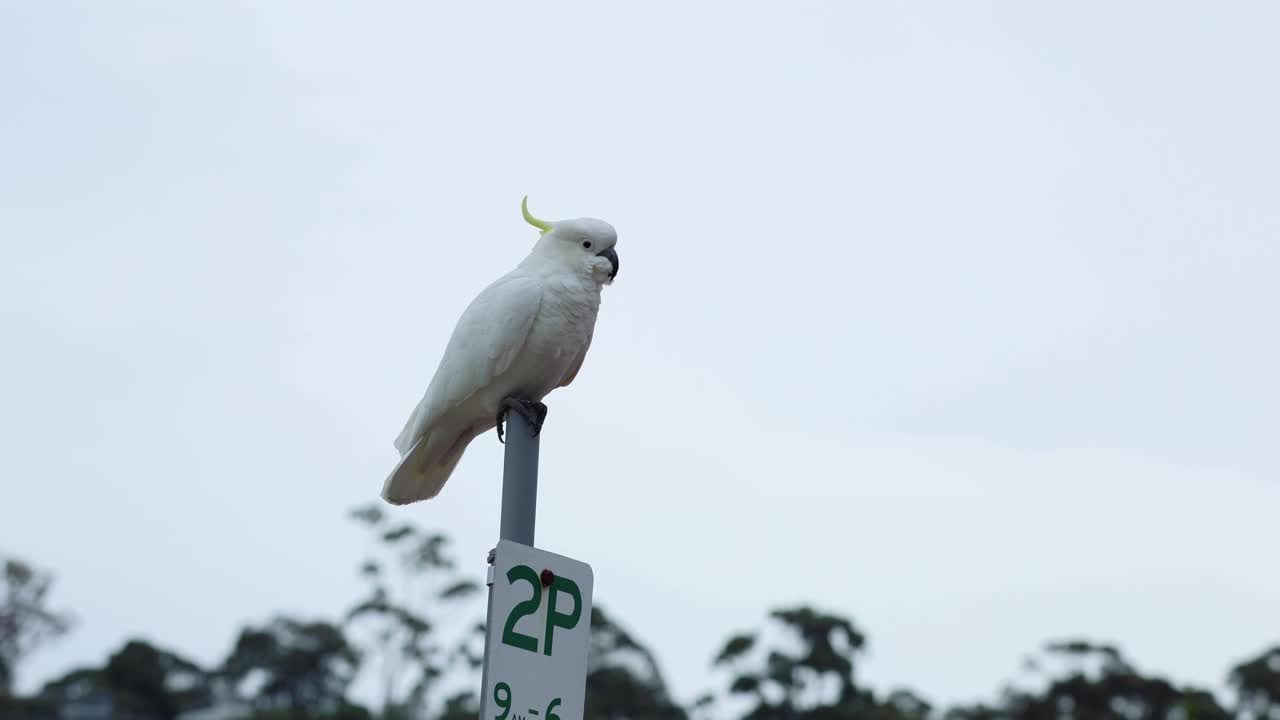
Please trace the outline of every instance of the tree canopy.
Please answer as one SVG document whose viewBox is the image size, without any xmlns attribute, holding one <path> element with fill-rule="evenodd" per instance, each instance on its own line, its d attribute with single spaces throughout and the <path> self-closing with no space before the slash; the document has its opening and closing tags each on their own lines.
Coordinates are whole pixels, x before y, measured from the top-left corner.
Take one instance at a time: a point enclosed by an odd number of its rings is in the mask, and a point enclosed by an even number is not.
<svg viewBox="0 0 1280 720">
<path fill-rule="evenodd" d="M 447 535 L 390 519 L 377 505 L 354 509 L 350 516 L 370 541 L 368 556 L 354 569 L 362 590 L 339 619 L 295 617 L 277 613 L 236 630 L 225 658 L 210 668 L 142 638 L 130 638 L 98 664 L 81 666 L 45 683 L 39 692 L 22 698 L 11 694 L 16 668 L 30 653 L 73 628 L 70 614 L 48 607 L 52 576 L 18 559 L 5 559 L 0 611 L 0 720 L 53 720 L 68 717 L 138 720 L 410 720 L 471 720 L 479 715 L 479 678 L 484 632 L 482 583 L 456 567 Z M 868 633 L 845 613 L 803 602 L 766 610 L 757 626 L 727 629 L 724 640 L 704 656 L 719 684 L 691 699 L 674 695 L 656 652 L 595 599 L 591 613 L 585 718 L 594 720 L 1280 720 L 1280 643 L 1228 667 L 1224 677 L 1232 696 L 1222 698 L 1209 688 L 1181 684 L 1141 670 L 1115 644 L 1084 638 L 1055 639 L 1036 650 L 1000 695 L 972 705 L 939 708 L 908 686 L 876 688 L 861 680 L 860 672 L 870 641 Z M 359 677 L 373 678 L 379 690 L 369 709 L 350 696 Z"/>
</svg>

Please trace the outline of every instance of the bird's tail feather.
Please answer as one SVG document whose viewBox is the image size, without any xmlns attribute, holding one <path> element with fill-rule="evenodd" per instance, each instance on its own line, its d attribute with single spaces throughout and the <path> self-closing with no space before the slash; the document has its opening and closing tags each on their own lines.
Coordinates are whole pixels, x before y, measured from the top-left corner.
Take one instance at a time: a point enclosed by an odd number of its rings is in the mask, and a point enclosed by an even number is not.
<svg viewBox="0 0 1280 720">
<path fill-rule="evenodd" d="M 408 419 L 395 441 L 394 445 L 403 459 L 414 446 L 421 431 L 420 425 L 424 402 L 420 401 Z"/>
<path fill-rule="evenodd" d="M 429 452 L 428 441 L 435 439 L 428 434 L 412 446 L 386 480 L 381 495 L 384 500 L 395 505 L 403 505 L 433 498 L 440 492 L 463 455 L 471 437 L 463 436 L 445 453 Z"/>
</svg>

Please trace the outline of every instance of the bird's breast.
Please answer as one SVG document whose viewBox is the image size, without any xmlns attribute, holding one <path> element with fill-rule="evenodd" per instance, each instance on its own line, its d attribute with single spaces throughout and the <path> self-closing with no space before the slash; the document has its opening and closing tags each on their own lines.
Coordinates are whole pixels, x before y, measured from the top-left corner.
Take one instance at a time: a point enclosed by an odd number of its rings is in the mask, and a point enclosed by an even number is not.
<svg viewBox="0 0 1280 720">
<path fill-rule="evenodd" d="M 591 340 L 600 302 L 599 289 L 577 286 L 559 286 L 551 283 L 544 293 L 538 314 L 533 323 L 518 363 L 518 376 L 509 377 L 512 392 L 538 399 L 553 390 L 586 350 Z"/>
<path fill-rule="evenodd" d="M 593 293 L 588 291 L 571 292 L 566 290 L 558 291 L 554 286 L 544 295 L 538 315 L 531 329 L 530 340 L 540 354 L 552 357 L 567 355 L 572 359 L 587 343 L 591 336 L 598 312 L 600 297 L 598 291 Z"/>
</svg>

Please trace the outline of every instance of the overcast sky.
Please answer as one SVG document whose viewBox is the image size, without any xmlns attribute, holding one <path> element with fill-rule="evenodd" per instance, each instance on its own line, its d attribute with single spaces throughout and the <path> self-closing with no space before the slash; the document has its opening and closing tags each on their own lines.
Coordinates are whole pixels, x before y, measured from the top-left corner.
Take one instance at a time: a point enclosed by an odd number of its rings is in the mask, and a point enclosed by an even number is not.
<svg viewBox="0 0 1280 720">
<path fill-rule="evenodd" d="M 538 217 L 600 216 L 618 228 L 622 273 L 605 293 L 593 349 L 575 384 L 552 395 L 543 446 L 537 544 L 593 564 L 597 600 L 657 651 L 674 690 L 688 700 L 713 683 L 706 666 L 729 632 L 758 624 L 769 607 L 802 601 L 852 616 L 872 640 L 862 676 L 880 689 L 904 683 L 941 702 L 990 697 L 1044 639 L 1071 634 L 1116 641 L 1146 669 L 1186 682 L 1218 683 L 1229 665 L 1279 639 L 1280 336 L 1280 133 L 1280 5 L 1268 2 L 918 3 L 568 3 L 58 2 L 5 0 L 0 17 L 0 548 L 58 573 L 54 601 L 80 616 L 76 631 L 20 669 L 25 690 L 138 634 L 211 664 L 223 658 L 239 625 L 279 611 L 335 618 L 361 591 L 353 569 L 367 546 L 345 511 L 375 499 L 397 456 L 391 444 L 428 382 L 459 313 L 482 287 L 520 261 L 537 236 L 518 214 L 522 194 Z M 439 499 L 393 512 L 447 533 L 476 578 L 496 537 L 502 448 L 491 434 L 475 442 Z"/>
</svg>

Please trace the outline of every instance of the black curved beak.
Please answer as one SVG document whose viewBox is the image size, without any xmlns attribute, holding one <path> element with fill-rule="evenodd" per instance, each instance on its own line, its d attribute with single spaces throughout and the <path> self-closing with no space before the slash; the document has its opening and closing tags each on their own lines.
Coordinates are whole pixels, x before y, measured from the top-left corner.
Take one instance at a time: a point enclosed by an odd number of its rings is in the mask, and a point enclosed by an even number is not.
<svg viewBox="0 0 1280 720">
<path fill-rule="evenodd" d="M 612 268 L 609 278 L 611 280 L 616 277 L 620 266 L 620 262 L 617 254 L 613 248 L 609 248 L 597 254 L 598 256 L 607 258 L 611 262 Z"/>
</svg>

